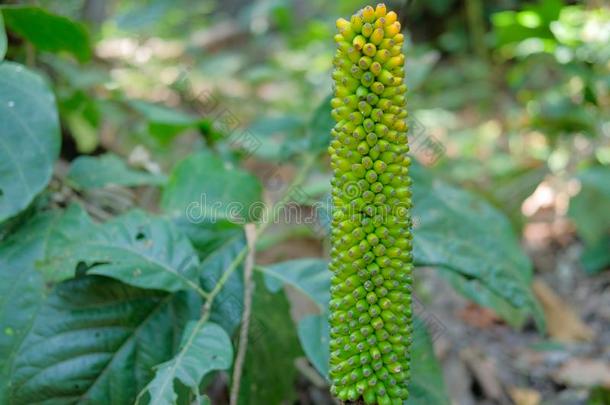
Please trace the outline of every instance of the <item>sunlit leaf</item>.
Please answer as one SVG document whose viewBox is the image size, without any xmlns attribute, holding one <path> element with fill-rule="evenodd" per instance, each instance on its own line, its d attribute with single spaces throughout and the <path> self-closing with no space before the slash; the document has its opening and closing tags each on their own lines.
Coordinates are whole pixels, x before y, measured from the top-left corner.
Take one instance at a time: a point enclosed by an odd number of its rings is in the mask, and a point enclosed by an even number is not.
<svg viewBox="0 0 610 405">
<path fill-rule="evenodd" d="M 81 24 L 59 15 L 53 14 L 39 7 L 23 6 L 5 6 L 0 9 L 4 17 L 7 28 L 29 41 L 40 50 L 54 52 L 66 51 L 72 54 L 81 62 L 85 62 L 90 59 L 92 52 L 88 33 L 85 27 Z"/>
</svg>

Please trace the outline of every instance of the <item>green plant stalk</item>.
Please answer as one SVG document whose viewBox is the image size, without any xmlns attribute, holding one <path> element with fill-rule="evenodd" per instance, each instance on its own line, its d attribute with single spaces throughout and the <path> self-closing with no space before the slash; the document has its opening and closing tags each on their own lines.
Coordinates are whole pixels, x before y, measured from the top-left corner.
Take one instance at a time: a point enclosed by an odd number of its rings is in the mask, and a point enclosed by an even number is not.
<svg viewBox="0 0 610 405">
<path fill-rule="evenodd" d="M 366 6 L 348 20 L 337 19 L 338 33 L 335 37 L 337 51 L 334 60 L 334 97 L 331 101 L 332 115 L 335 120 L 329 152 L 334 175 L 331 182 L 333 200 L 330 268 L 332 272 L 330 310 L 330 363 L 331 393 L 343 401 L 363 401 L 367 404 L 401 404 L 408 396 L 407 386 L 410 368 L 412 263 L 411 202 L 407 132 L 406 90 L 402 46 L 404 40 L 396 14 L 380 3 L 376 8 Z"/>
</svg>

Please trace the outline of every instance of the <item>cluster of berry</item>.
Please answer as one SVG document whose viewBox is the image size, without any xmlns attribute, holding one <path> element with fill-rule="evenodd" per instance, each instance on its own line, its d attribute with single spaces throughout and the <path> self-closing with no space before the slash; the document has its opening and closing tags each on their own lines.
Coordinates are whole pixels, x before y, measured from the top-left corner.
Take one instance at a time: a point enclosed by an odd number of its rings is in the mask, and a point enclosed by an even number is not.
<svg viewBox="0 0 610 405">
<path fill-rule="evenodd" d="M 411 329 L 412 247 L 410 212 L 411 200 L 406 116 L 406 91 L 402 45 L 404 39 L 396 14 L 380 4 L 375 8 L 367 6 L 351 17 L 350 21 L 339 19 L 336 24 L 339 32 L 335 37 L 337 48 L 334 64 L 335 96 L 332 100 L 332 115 L 336 121 L 329 150 L 334 173 L 333 182 L 332 247 L 330 269 L 333 273 L 330 305 L 331 347 L 330 370 L 333 394 L 342 401 L 363 399 L 366 404 L 401 404 L 408 397 L 407 384 L 409 377 Z"/>
</svg>

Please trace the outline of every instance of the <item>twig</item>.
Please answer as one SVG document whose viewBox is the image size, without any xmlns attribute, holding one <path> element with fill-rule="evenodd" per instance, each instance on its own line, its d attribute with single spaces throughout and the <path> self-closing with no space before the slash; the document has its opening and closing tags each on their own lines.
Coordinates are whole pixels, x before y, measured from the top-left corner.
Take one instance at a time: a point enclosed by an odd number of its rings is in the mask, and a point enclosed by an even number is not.
<svg viewBox="0 0 610 405">
<path fill-rule="evenodd" d="M 237 405 L 240 388 L 240 383 L 247 351 L 249 330 L 252 306 L 253 285 L 252 281 L 256 240 L 256 227 L 252 224 L 246 224 L 245 231 L 247 240 L 247 244 L 249 251 L 245 261 L 244 270 L 244 308 L 242 316 L 242 322 L 241 326 L 238 350 L 234 366 L 230 398 L 230 405 Z"/>
</svg>

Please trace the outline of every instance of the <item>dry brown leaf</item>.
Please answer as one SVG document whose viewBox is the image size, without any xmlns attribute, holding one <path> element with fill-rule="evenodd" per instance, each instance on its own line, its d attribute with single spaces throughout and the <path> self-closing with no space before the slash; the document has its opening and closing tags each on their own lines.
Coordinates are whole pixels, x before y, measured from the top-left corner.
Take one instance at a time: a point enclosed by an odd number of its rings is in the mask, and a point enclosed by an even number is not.
<svg viewBox="0 0 610 405">
<path fill-rule="evenodd" d="M 610 364 L 600 360 L 578 358 L 574 358 L 565 362 L 555 374 L 551 375 L 556 382 L 570 386 L 579 387 L 585 387 L 602 386 L 606 388 L 610 388 Z"/>
<path fill-rule="evenodd" d="M 536 279 L 533 283 L 533 290 L 537 298 L 542 305 L 546 319 L 548 332 L 551 337 L 559 341 L 565 342 L 584 341 L 591 341 L 594 336 L 594 332 L 590 327 L 583 323 L 576 313 L 545 283 L 540 279 Z"/>
<path fill-rule="evenodd" d="M 482 307 L 474 303 L 470 303 L 458 312 L 458 316 L 468 324 L 483 329 L 489 328 L 497 324 L 502 322 L 502 320 L 493 310 Z"/>
<path fill-rule="evenodd" d="M 533 389 L 518 387 L 514 387 L 509 389 L 509 393 L 515 405 L 539 405 L 541 400 L 541 394 L 537 391 Z"/>
</svg>

